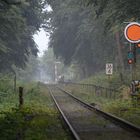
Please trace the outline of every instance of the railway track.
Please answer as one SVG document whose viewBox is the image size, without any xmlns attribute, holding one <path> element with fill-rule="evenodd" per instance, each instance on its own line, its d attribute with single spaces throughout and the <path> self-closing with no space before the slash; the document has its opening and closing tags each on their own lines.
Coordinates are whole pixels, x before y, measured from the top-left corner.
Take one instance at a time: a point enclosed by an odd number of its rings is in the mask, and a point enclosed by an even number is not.
<svg viewBox="0 0 140 140">
<path fill-rule="evenodd" d="M 140 128 L 133 125 L 121 119 L 104 112 L 82 101 L 71 94 L 67 92 L 60 88 L 58 88 L 54 86 L 48 86 L 48 88 L 53 99 L 57 107 L 70 130 L 76 140 L 140 140 Z"/>
</svg>

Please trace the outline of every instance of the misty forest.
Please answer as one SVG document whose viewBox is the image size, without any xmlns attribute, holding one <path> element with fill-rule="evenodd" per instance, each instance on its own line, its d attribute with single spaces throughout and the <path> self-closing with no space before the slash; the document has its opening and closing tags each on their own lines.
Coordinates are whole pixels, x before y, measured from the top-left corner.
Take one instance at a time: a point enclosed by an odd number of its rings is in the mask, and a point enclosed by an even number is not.
<svg viewBox="0 0 140 140">
<path fill-rule="evenodd" d="M 0 0 L 0 140 L 125 140 L 140 140 L 140 59 L 140 1 L 138 0 L 44 0 Z M 46 37 L 40 37 L 43 31 Z"/>
</svg>

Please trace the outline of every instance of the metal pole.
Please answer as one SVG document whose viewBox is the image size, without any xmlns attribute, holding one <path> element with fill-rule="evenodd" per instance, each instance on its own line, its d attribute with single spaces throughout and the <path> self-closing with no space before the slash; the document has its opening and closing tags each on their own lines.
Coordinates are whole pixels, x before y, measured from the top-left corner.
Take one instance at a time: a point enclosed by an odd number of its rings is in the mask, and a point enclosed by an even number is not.
<svg viewBox="0 0 140 140">
<path fill-rule="evenodd" d="M 134 44 L 133 52 L 134 54 L 134 58 L 133 71 L 133 76 L 136 81 L 136 44 Z"/>
<path fill-rule="evenodd" d="M 134 56 L 134 59 L 133 64 L 130 65 L 130 69 L 132 74 L 132 81 L 135 80 L 136 80 L 136 44 L 133 44 L 133 48 L 130 42 L 130 51 L 132 51 Z"/>
<path fill-rule="evenodd" d="M 130 67 L 131 75 L 131 80 L 134 80 L 133 73 L 133 65 L 131 63 Z M 129 49 L 131 52 L 132 50 L 132 46 L 130 42 Z"/>
</svg>

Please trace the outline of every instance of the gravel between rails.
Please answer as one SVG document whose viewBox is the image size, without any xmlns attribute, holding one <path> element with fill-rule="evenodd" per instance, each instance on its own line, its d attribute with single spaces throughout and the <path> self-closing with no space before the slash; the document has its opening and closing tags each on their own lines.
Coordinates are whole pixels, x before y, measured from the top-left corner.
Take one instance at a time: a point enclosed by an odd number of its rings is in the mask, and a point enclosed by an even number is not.
<svg viewBox="0 0 140 140">
<path fill-rule="evenodd" d="M 64 114 L 65 114 L 67 118 L 73 127 L 74 129 L 78 134 L 81 139 L 82 140 L 140 140 L 140 137 L 139 137 L 132 133 L 126 130 L 106 119 L 101 116 L 93 111 L 90 110 L 86 108 L 81 104 L 68 95 L 57 89 L 52 88 L 52 93 Z"/>
</svg>

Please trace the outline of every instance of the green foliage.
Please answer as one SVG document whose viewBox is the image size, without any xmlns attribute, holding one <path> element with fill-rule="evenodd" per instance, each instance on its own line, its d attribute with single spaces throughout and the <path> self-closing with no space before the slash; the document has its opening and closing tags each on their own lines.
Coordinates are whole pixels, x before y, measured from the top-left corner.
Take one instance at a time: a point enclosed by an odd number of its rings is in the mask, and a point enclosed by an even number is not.
<svg viewBox="0 0 140 140">
<path fill-rule="evenodd" d="M 30 57 L 29 55 L 28 62 L 27 64 L 26 62 L 26 67 L 23 69 L 18 68 L 14 68 L 15 71 L 17 76 L 17 80 L 24 82 L 39 81 L 40 77 L 40 72 L 41 74 L 40 67 L 40 62 L 38 58 L 32 55 Z"/>
<path fill-rule="evenodd" d="M 138 21 L 139 19 L 139 1 L 137 0 L 121 0 L 117 1 L 109 0 L 87 0 L 84 2 L 89 3 L 86 5 L 93 5 L 95 9 L 97 17 L 98 18 L 102 17 L 102 15 L 104 16 L 107 29 L 114 28 L 115 26 L 119 26 L 119 30 L 122 26 L 122 23 L 125 21 Z"/>
<path fill-rule="evenodd" d="M 25 2 L 21 2 L 21 4 L 17 5 L 9 4 L 7 3 L 18 2 L 16 1 L 12 1 L 3 0 L 3 2 L 0 2 L 1 5 L 0 10 L 1 10 L 0 15 L 0 42 L 0 64 L 1 66 L 0 71 L 4 71 L 4 72 L 8 71 L 12 71 L 14 65 L 21 68 L 25 67 L 25 63 L 26 63 L 30 54 L 37 55 L 38 50 L 36 45 L 33 39 L 33 34 L 40 28 L 42 23 L 43 23 L 43 16 L 45 12 L 45 10 L 43 13 L 44 2 L 36 0 L 28 0 Z"/>
<path fill-rule="evenodd" d="M 60 2 L 56 1 L 50 2 L 51 7 L 52 6 L 53 10 L 50 15 L 49 18 L 51 18 L 50 22 L 52 30 L 51 36 L 50 47 L 53 47 L 55 56 L 63 59 L 65 64 L 69 64 L 72 63 L 77 64 L 81 72 L 82 78 L 87 77 L 98 71 L 100 71 L 104 69 L 104 67 L 105 63 L 110 62 L 116 62 L 115 57 L 117 57 L 117 54 L 115 54 L 117 48 L 116 47 L 115 40 L 112 34 L 108 34 L 104 35 L 104 18 L 96 19 L 96 14 L 94 9 L 92 5 L 88 7 L 87 7 L 80 5 L 78 0 L 75 1 L 71 0 L 67 1 L 63 1 L 63 3 L 62 4 L 60 0 Z M 108 54 L 113 54 L 111 55 Z"/>
<path fill-rule="evenodd" d="M 9 94 L 4 98 L 3 96 L 3 98 L 0 105 L 0 131 L 1 139 L 6 140 L 20 139 L 31 140 L 41 140 L 45 139 L 52 140 L 63 140 L 61 139 L 69 140 L 69 136 L 67 136 L 66 131 L 64 131 L 62 127 L 61 122 L 59 119 L 59 115 L 58 114 L 54 108 L 49 94 L 47 88 L 46 90 L 46 86 L 42 85 L 39 83 L 24 83 L 22 86 L 24 86 L 24 105 L 23 107 L 19 109 L 18 106 L 18 94 Z"/>
<path fill-rule="evenodd" d="M 14 76 L 12 75 L 4 75 L 0 74 L 0 91 L 2 92 L 9 93 L 13 93 L 13 91 L 14 87 L 13 89 L 14 83 Z"/>
<path fill-rule="evenodd" d="M 134 108 L 130 99 L 128 100 L 117 100 L 113 102 L 108 102 L 104 104 L 103 109 L 103 110 L 111 113 L 115 115 L 133 123 L 136 125 L 140 126 L 140 119 L 139 114 L 140 116 L 140 111 L 139 107 L 135 108 L 135 106 Z"/>
<path fill-rule="evenodd" d="M 129 49 L 128 45 L 124 45 L 125 40 L 123 31 L 126 25 L 125 26 L 124 22 L 139 21 L 139 4 L 138 0 L 135 1 L 131 0 L 127 1 L 125 0 L 121 1 L 105 0 L 80 0 L 82 1 L 76 0 L 55 0 L 53 1 L 47 1 L 51 6 L 53 10 L 52 12 L 48 14 L 48 19 L 50 22 L 50 24 L 47 24 L 49 30 L 47 31 L 51 33 L 50 39 L 51 39 L 50 43 L 50 47 L 53 47 L 55 56 L 63 59 L 64 63 L 68 65 L 72 63 L 72 64 L 77 65 L 78 69 L 80 69 L 76 74 L 77 76 L 80 72 L 80 77 L 83 78 L 90 76 L 97 72 L 103 71 L 105 67 L 105 63 L 110 62 L 114 64 L 114 70 L 122 75 L 124 72 L 124 70 L 129 70 L 129 67 L 127 63 L 127 52 Z"/>
<path fill-rule="evenodd" d="M 93 84 L 96 85 L 100 86 L 101 85 L 105 87 L 108 87 L 109 85 L 109 78 L 108 80 L 109 77 L 104 73 L 99 73 L 97 74 L 92 76 L 88 78 L 81 81 L 81 83 Z M 108 81 L 108 82 L 107 83 L 107 81 Z"/>
<path fill-rule="evenodd" d="M 132 101 L 128 92 L 126 94 L 125 91 L 127 88 L 128 87 L 124 87 L 125 90 L 122 90 L 119 94 L 118 92 L 116 96 L 117 97 L 116 99 L 108 98 L 103 97 L 103 93 L 97 96 L 97 95 L 95 96 L 93 88 L 91 93 L 91 89 L 85 88 L 83 90 L 82 86 L 70 85 L 72 86 L 68 85 L 70 86 L 64 86 L 65 90 L 69 91 L 70 92 L 80 99 L 106 112 L 108 112 L 114 115 L 124 119 L 135 124 L 136 125 L 140 126 L 140 119 L 139 114 L 140 116 L 140 110 L 139 105 L 136 107 L 134 107 Z"/>
<path fill-rule="evenodd" d="M 92 84 L 100 86 L 112 88 L 116 89 L 120 89 L 124 87 L 122 86 L 126 86 L 129 87 L 129 86 L 132 81 L 132 75 L 131 71 L 127 70 L 129 71 L 126 70 L 122 75 L 120 73 L 116 72 L 113 73 L 113 75 L 109 76 L 104 73 L 106 72 L 101 72 L 97 73 L 92 76 L 81 81 L 81 83 L 85 83 Z M 137 81 L 138 80 L 140 76 L 138 70 L 139 72 L 139 67 L 137 67 L 137 72 L 135 73 L 135 77 L 137 77 Z"/>
<path fill-rule="evenodd" d="M 5 140 L 16 139 L 20 137 L 24 138 L 23 139 L 29 140 L 36 139 L 34 140 L 51 139 L 62 139 L 65 137 L 65 133 L 62 130 L 62 126 L 60 125 L 60 121 L 58 120 L 58 116 L 55 111 L 51 110 L 44 106 L 45 107 L 41 106 L 35 105 L 34 106 L 30 106 L 22 108 L 22 110 L 18 110 L 17 108 L 11 110 L 13 111 L 9 112 L 3 112 L 2 117 L 0 117 L 0 129 L 1 139 Z"/>
</svg>

